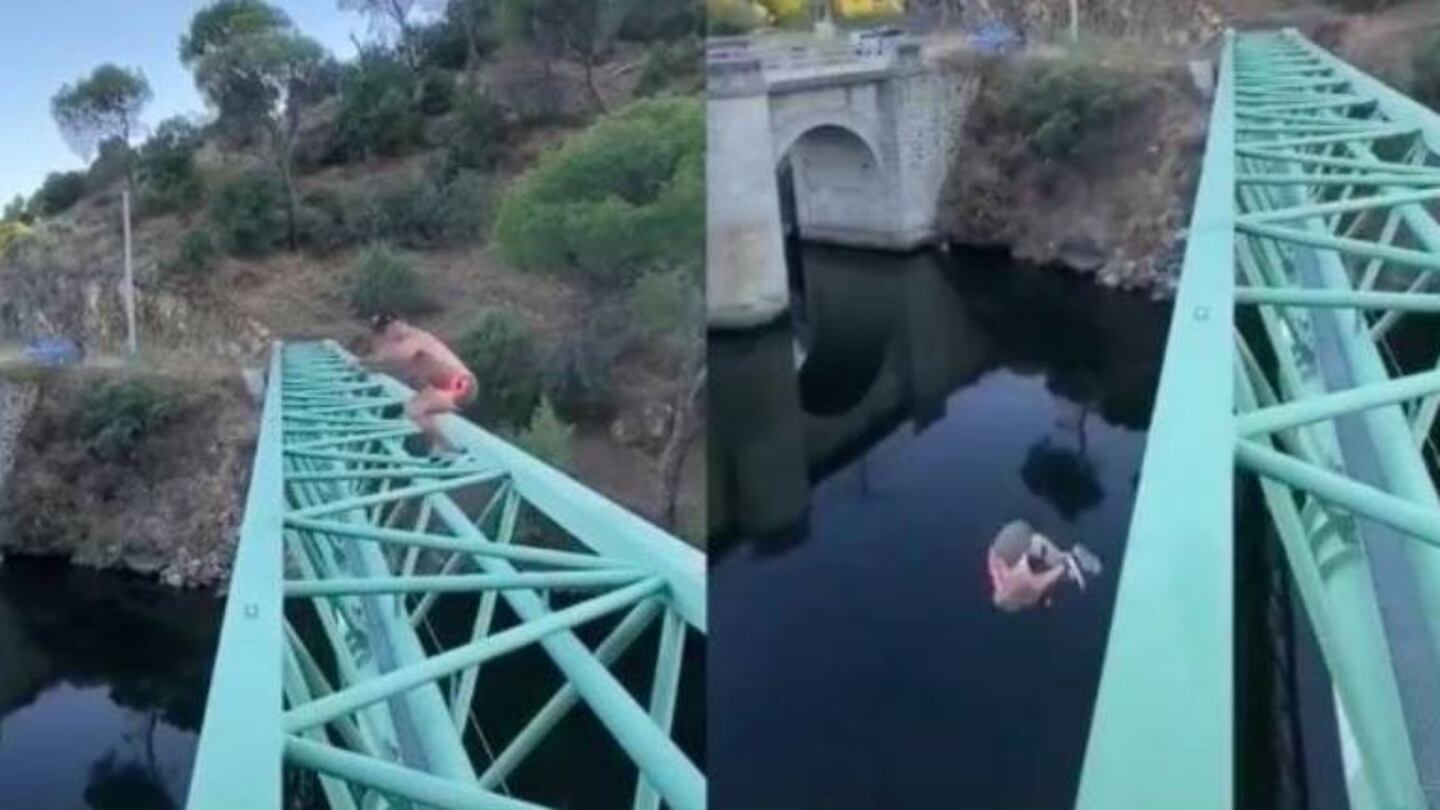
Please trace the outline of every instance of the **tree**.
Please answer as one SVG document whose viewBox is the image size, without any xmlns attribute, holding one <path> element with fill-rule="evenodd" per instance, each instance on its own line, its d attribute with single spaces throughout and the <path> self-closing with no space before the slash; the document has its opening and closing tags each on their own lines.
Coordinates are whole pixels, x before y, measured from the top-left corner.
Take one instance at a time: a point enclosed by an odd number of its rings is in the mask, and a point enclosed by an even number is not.
<svg viewBox="0 0 1440 810">
<path fill-rule="evenodd" d="M 508 37 L 536 44 L 547 57 L 567 54 L 582 63 L 587 91 L 597 109 L 605 113 L 607 107 L 594 81 L 594 69 L 608 50 L 616 35 L 635 6 L 637 0 L 500 0 L 503 24 Z"/>
<path fill-rule="evenodd" d="M 237 38 L 292 29 L 292 22 L 284 12 L 260 0 L 219 0 L 198 12 L 192 19 L 189 32 L 181 36 L 179 54 L 182 64 L 192 69 L 205 57 L 230 46 Z"/>
<path fill-rule="evenodd" d="M 129 153 L 130 142 L 139 125 L 140 112 L 153 95 L 144 74 L 137 70 L 129 70 L 107 63 L 99 66 L 88 76 L 72 84 L 67 84 L 51 99 L 52 114 L 68 145 L 82 158 L 89 160 L 101 143 L 115 138 L 125 146 L 125 172 L 127 183 L 133 192 L 133 173 Z"/>
<path fill-rule="evenodd" d="M 296 32 L 288 23 L 279 27 L 270 24 L 226 29 L 223 36 L 208 36 L 193 64 L 197 83 L 208 101 L 247 130 L 259 129 L 265 133 L 268 154 L 285 187 L 288 242 L 292 249 L 296 246 L 298 200 L 294 175 L 294 155 L 303 109 L 317 99 L 326 71 L 326 52 L 317 42 Z"/>
<path fill-rule="evenodd" d="M 224 51 L 241 38 L 278 33 L 292 29 L 292 22 L 284 12 L 259 0 L 219 0 L 200 11 L 192 18 L 189 31 L 181 37 L 179 52 L 181 63 L 198 74 L 198 68 L 206 60 Z M 219 124 L 231 133 L 243 132 L 250 127 L 257 110 L 265 107 L 265 88 L 259 84 L 247 83 L 241 76 L 230 76 L 228 85 L 212 96 Z"/>
<path fill-rule="evenodd" d="M 399 34 L 399 49 L 410 67 L 414 69 L 418 67 L 418 51 L 412 17 L 416 10 L 440 6 L 438 0 L 338 0 L 338 5 L 341 10 L 358 12 L 370 18 L 373 26 L 377 28 L 393 27 Z"/>
<path fill-rule="evenodd" d="M 194 154 L 201 144 L 201 137 L 197 128 L 183 117 L 175 116 L 162 122 L 151 137 L 139 150 L 137 173 L 145 203 L 154 210 L 172 210 L 198 202 L 203 191 L 194 164 Z"/>
<path fill-rule="evenodd" d="M 466 66 L 467 81 L 470 89 L 473 93 L 477 85 L 477 73 L 482 52 L 488 47 L 487 37 L 493 30 L 495 23 L 494 4 L 492 0 L 449 0 L 446 9 L 446 18 L 453 25 L 458 25 L 464 33 L 467 47 Z"/>
<path fill-rule="evenodd" d="M 10 203 L 6 205 L 3 212 L 3 216 L 0 216 L 0 221 L 6 222 L 21 221 L 25 217 L 26 211 L 26 201 L 24 196 L 17 194 Z"/>
</svg>

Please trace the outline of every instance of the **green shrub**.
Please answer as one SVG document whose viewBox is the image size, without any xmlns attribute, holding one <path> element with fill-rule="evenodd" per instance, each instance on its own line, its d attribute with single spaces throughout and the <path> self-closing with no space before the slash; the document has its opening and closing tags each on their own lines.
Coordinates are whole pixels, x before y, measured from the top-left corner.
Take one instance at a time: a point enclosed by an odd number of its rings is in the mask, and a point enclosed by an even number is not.
<svg viewBox="0 0 1440 810">
<path fill-rule="evenodd" d="M 361 160 L 376 156 L 392 156 L 404 153 L 423 141 L 423 121 L 415 106 L 416 78 L 410 68 L 393 55 L 371 53 L 362 57 L 359 63 L 348 71 L 340 85 L 340 100 L 336 126 L 337 152 L 349 160 Z"/>
<path fill-rule="evenodd" d="M 421 289 L 421 282 L 409 259 L 386 246 L 380 245 L 367 250 L 361 257 L 351 286 L 351 308 L 358 316 L 365 317 L 386 313 L 407 316 L 423 313 L 431 308 L 431 303 Z"/>
<path fill-rule="evenodd" d="M 176 117 L 162 122 L 153 135 L 140 149 L 137 162 L 137 177 L 139 181 L 142 207 L 147 211 L 158 212 L 172 211 L 197 205 L 203 195 L 203 188 L 194 164 L 194 155 L 201 143 L 200 132 L 184 118 Z"/>
<path fill-rule="evenodd" d="M 210 205 L 210 221 L 221 247 L 227 252 L 236 256 L 256 258 L 268 255 L 286 238 L 285 193 L 282 183 L 272 173 L 256 171 L 240 176 L 221 185 Z"/>
<path fill-rule="evenodd" d="M 488 95 L 481 93 L 465 93 L 458 101 L 453 127 L 447 138 L 448 144 L 446 153 L 448 164 L 455 169 L 488 170 L 495 166 L 504 137 L 504 114 Z"/>
<path fill-rule="evenodd" d="M 53 172 L 47 175 L 41 186 L 30 200 L 29 206 L 31 213 L 37 216 L 54 216 L 67 210 L 82 198 L 86 191 L 86 174 L 80 170 L 69 172 Z"/>
<path fill-rule="evenodd" d="M 1108 125 L 1132 106 L 1138 99 L 1126 77 L 1115 71 L 1075 59 L 1030 64 L 1001 84 L 997 113 L 1004 124 L 1025 134 L 1027 148 L 1042 159 L 1062 161 L 1075 156 L 1085 136 Z"/>
<path fill-rule="evenodd" d="M 630 293 L 630 308 L 639 327 L 646 334 L 653 337 L 670 337 L 693 331 L 702 320 L 703 300 L 699 282 L 693 271 L 677 270 L 651 271 L 640 276 L 633 284 Z"/>
<path fill-rule="evenodd" d="M 763 26 L 766 22 L 764 14 L 757 5 L 746 0 L 706 0 L 706 16 L 708 33 L 715 36 L 730 36 L 744 34 Z"/>
<path fill-rule="evenodd" d="M 489 226 L 494 204 L 494 188 L 490 176 L 469 170 L 460 172 L 441 187 L 442 205 L 442 219 L 440 229 L 442 240 L 447 243 L 464 243 L 483 239 Z"/>
<path fill-rule="evenodd" d="M 1412 95 L 1419 101 L 1440 112 L 1440 34 L 1432 37 L 1416 52 L 1413 63 L 1413 74 Z"/>
<path fill-rule="evenodd" d="M 450 112 L 454 106 L 457 93 L 455 83 L 450 73 L 436 68 L 429 68 L 421 74 L 418 90 L 417 109 L 426 116 L 439 116 Z"/>
<path fill-rule="evenodd" d="M 117 181 L 125 177 L 131 165 L 132 149 L 124 140 L 118 137 L 112 137 L 100 142 L 96 156 L 86 172 L 86 193 L 93 194 L 108 188 Z"/>
<path fill-rule="evenodd" d="M 603 119 L 580 137 L 542 158 L 537 166 L 515 185 L 500 206 L 495 233 L 504 256 L 518 267 L 572 271 L 600 285 L 613 287 L 625 284 L 646 268 L 664 264 L 698 264 L 703 254 L 704 203 L 702 166 L 704 144 L 703 105 L 698 99 L 662 98 L 642 101 Z"/>
<path fill-rule="evenodd" d="M 96 458 L 107 461 L 129 460 L 148 434 L 163 423 L 173 410 L 170 397 L 143 380 L 134 379 L 121 382 L 104 384 L 85 393 L 72 415 L 73 429 L 84 441 L 89 452 Z"/>
<path fill-rule="evenodd" d="M 437 186 L 426 177 L 413 177 L 388 181 L 377 188 L 370 200 L 370 228 L 374 237 L 389 240 L 410 248 L 430 247 L 441 241 L 441 224 L 443 217 L 443 199 Z"/>
<path fill-rule="evenodd" d="M 579 329 L 564 335 L 546 359 L 543 381 L 545 393 L 563 417 L 571 421 L 596 421 L 610 418 L 616 410 L 617 395 L 613 375 L 616 362 L 633 343 L 636 335 L 633 319 L 625 312 L 613 307 L 602 307 L 590 315 Z"/>
<path fill-rule="evenodd" d="M 473 172 L 460 172 L 447 181 L 422 176 L 393 181 L 380 187 L 364 206 L 358 229 L 370 238 L 388 240 L 409 248 L 421 249 L 473 240 L 482 237 L 488 225 L 492 194 L 489 178 Z"/>
<path fill-rule="evenodd" d="M 528 453 L 561 470 L 571 469 L 573 458 L 572 440 L 574 431 L 573 426 L 561 419 L 547 398 L 542 396 L 530 419 L 528 426 L 519 432 L 508 435 L 512 442 Z"/>
<path fill-rule="evenodd" d="M 468 43 L 463 29 L 460 25 L 446 20 L 422 27 L 415 31 L 417 50 L 422 65 L 449 71 L 457 71 L 465 68 L 468 58 Z"/>
<path fill-rule="evenodd" d="M 668 91 L 683 95 L 697 93 L 704 88 L 704 77 L 701 71 L 703 59 L 700 41 L 694 37 L 687 37 L 678 41 L 652 46 L 647 55 L 640 74 L 635 91 L 637 96 L 652 96 Z"/>
<path fill-rule="evenodd" d="M 484 314 L 476 325 L 462 336 L 456 345 L 457 354 L 475 374 L 478 382 L 478 398 L 465 410 L 468 416 L 484 426 L 517 428 L 529 424 L 541 395 L 541 384 L 533 338 L 525 324 L 507 311 L 492 311 Z"/>
<path fill-rule="evenodd" d="M 297 240 L 300 246 L 317 255 L 328 255 L 361 239 L 355 231 L 347 203 L 341 195 L 331 189 L 318 189 L 302 195 L 297 212 Z"/>
<path fill-rule="evenodd" d="M 619 33 L 622 39 L 640 42 L 652 42 L 656 40 L 672 40 L 697 33 L 700 19 L 700 4 L 692 0 L 648 0 L 648 2 L 634 4 L 626 16 Z"/>
<path fill-rule="evenodd" d="M 194 278 L 208 275 L 220 253 L 209 230 L 201 228 L 189 231 L 183 237 L 173 256 L 162 268 L 165 275 L 181 278 Z"/>
</svg>

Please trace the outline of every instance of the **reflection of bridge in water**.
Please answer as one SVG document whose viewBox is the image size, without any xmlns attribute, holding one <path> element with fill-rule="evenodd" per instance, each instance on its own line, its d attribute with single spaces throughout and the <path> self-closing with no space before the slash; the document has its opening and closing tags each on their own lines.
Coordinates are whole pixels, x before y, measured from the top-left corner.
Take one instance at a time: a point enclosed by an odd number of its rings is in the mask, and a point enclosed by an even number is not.
<svg viewBox="0 0 1440 810">
<path fill-rule="evenodd" d="M 804 286 L 795 303 L 796 330 L 778 326 L 753 335 L 714 334 L 711 341 L 710 510 L 712 536 L 781 534 L 805 518 L 811 484 L 851 461 L 882 437 L 909 423 L 917 434 L 945 415 L 948 397 L 992 369 L 1005 365 L 1021 373 L 1043 374 L 1056 393 L 1101 412 L 1113 423 L 1141 427 L 1149 416 L 1149 356 L 1162 344 L 1161 335 L 1136 333 L 1155 320 L 1134 317 L 1145 301 L 1096 293 L 1083 283 L 1045 270 L 1018 271 L 1000 258 L 966 254 L 962 267 L 946 268 L 948 258 L 932 252 L 898 256 L 810 247 L 805 254 Z M 1086 337 L 1058 345 L 1049 338 L 1063 322 L 1062 333 Z"/>
</svg>

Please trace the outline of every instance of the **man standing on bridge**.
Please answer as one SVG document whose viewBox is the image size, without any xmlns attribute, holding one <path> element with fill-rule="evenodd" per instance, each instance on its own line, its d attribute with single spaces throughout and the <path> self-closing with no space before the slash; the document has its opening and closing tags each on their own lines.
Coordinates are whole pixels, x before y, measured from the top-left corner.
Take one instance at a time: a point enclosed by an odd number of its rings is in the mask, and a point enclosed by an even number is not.
<svg viewBox="0 0 1440 810">
<path fill-rule="evenodd" d="M 419 390 L 405 406 L 405 413 L 412 418 L 429 439 L 431 455 L 441 457 L 458 453 L 457 449 L 441 433 L 436 418 L 439 414 L 456 412 L 476 398 L 477 379 L 452 350 L 432 334 L 409 324 L 391 314 L 385 313 L 374 316 L 371 321 L 372 337 L 371 350 L 365 359 L 366 363 L 394 373 Z"/>
</svg>

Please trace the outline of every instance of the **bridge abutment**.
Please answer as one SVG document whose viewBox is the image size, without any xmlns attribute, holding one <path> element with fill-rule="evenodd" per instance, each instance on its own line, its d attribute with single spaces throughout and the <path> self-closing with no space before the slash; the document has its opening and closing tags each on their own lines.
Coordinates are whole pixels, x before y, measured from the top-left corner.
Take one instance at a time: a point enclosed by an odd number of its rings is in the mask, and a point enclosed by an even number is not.
<svg viewBox="0 0 1440 810">
<path fill-rule="evenodd" d="M 707 321 L 715 328 L 749 328 L 773 321 L 786 311 L 789 302 L 778 184 L 770 143 L 771 125 L 769 105 L 760 60 L 743 60 L 712 65 L 708 75 L 707 132 Z"/>
</svg>

